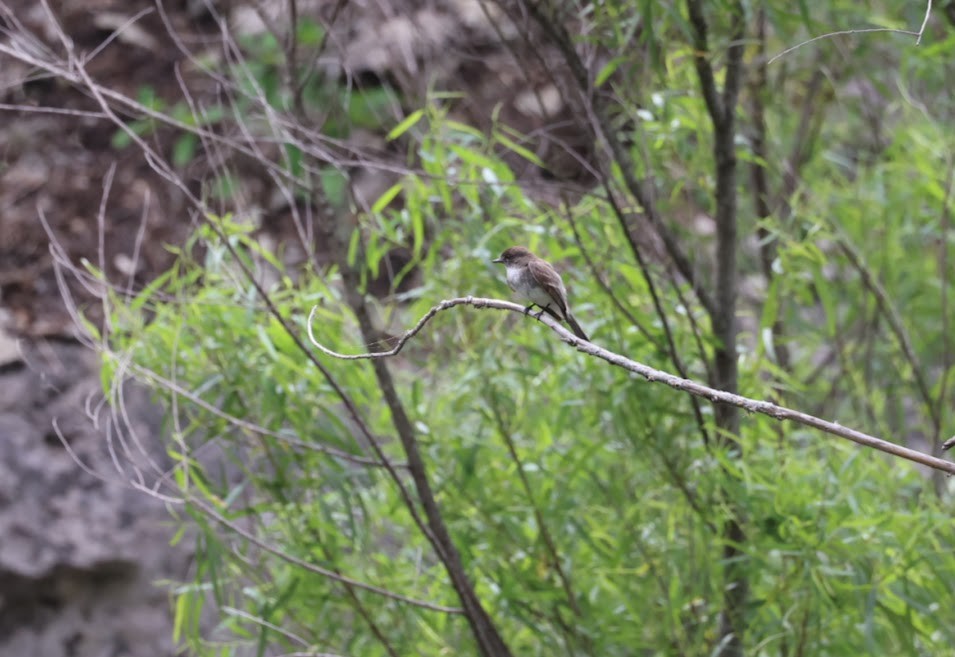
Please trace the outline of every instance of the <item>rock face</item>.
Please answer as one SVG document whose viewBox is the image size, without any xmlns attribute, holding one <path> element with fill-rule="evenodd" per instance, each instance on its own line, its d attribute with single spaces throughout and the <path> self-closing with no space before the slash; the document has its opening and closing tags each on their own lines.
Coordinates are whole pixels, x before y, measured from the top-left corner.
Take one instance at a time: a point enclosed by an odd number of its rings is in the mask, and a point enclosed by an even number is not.
<svg viewBox="0 0 955 657">
<path fill-rule="evenodd" d="M 165 507 L 153 498 L 121 484 L 104 439 L 104 409 L 98 426 L 86 414 L 101 398 L 94 354 L 78 344 L 45 342 L 21 345 L 23 357 L 0 368 L 0 657 L 69 657 L 173 654 L 169 595 L 156 581 L 184 579 L 191 559 L 187 539 L 176 548 L 169 544 L 175 528 Z M 160 417 L 143 390 L 130 389 L 125 396 L 128 413 L 142 444 L 151 447 L 153 459 L 162 460 L 161 443 L 157 438 Z M 54 420 L 76 456 L 90 469 L 112 481 L 105 481 L 79 467 L 54 430 Z"/>
</svg>

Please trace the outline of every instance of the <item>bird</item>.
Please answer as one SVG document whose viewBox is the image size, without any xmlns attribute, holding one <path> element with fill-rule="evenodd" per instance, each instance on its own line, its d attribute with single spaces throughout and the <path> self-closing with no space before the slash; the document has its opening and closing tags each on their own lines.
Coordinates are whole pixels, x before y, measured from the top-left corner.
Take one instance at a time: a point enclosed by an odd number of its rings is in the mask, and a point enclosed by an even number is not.
<svg viewBox="0 0 955 657">
<path fill-rule="evenodd" d="M 535 255 L 524 246 L 511 246 L 492 262 L 506 265 L 506 281 L 510 288 L 532 303 L 524 311 L 528 312 L 535 305 L 541 308 L 540 314 L 546 312 L 557 320 L 566 322 L 577 337 L 589 342 L 588 336 L 580 327 L 569 308 L 566 289 L 559 273 L 551 264 Z"/>
</svg>

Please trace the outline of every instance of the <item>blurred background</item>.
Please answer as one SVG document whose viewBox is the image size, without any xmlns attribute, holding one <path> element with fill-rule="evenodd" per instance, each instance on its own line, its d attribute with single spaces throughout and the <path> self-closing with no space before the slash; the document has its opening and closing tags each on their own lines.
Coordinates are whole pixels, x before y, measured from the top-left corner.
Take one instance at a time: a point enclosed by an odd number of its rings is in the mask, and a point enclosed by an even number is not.
<svg viewBox="0 0 955 657">
<path fill-rule="evenodd" d="M 951 654 L 955 632 L 945 620 L 955 587 L 955 547 L 948 475 L 762 416 L 749 415 L 655 384 L 576 352 L 531 318 L 462 306 L 440 314 L 387 365 L 335 360 L 307 345 L 305 319 L 313 308 L 315 338 L 343 353 L 385 350 L 439 300 L 467 295 L 511 299 L 494 259 L 507 245 L 524 244 L 561 269 L 576 317 L 598 345 L 661 370 L 823 417 L 937 457 L 951 435 L 951 200 L 955 167 L 955 1 L 925 5 L 878 2 L 544 2 L 465 0 L 0 1 L 0 656 L 401 654 L 734 655 Z"/>
</svg>

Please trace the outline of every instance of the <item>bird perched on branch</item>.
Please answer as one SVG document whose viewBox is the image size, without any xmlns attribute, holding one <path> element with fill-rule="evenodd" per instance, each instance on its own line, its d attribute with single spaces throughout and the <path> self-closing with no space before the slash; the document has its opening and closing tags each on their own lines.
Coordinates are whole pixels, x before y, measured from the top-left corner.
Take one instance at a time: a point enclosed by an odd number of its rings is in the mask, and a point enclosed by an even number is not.
<svg viewBox="0 0 955 657">
<path fill-rule="evenodd" d="M 506 268 L 506 280 L 510 288 L 532 303 L 525 309 L 526 313 L 535 305 L 541 308 L 541 313 L 546 312 L 559 321 L 565 321 L 578 338 L 589 341 L 588 337 L 576 321 L 571 312 L 567 300 L 567 294 L 561 276 L 553 266 L 521 246 L 511 246 L 492 262 L 504 264 Z"/>
</svg>

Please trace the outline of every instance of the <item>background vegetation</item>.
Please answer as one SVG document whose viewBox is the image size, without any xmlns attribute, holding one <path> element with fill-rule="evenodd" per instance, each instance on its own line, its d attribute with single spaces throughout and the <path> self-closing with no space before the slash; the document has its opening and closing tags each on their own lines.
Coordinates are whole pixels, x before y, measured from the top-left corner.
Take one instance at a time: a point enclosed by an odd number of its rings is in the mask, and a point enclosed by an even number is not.
<svg viewBox="0 0 955 657">
<path fill-rule="evenodd" d="M 392 360 L 342 361 L 319 354 L 306 340 L 305 317 L 317 305 L 313 331 L 326 347 L 349 354 L 384 349 L 444 297 L 509 297 L 493 258 L 510 244 L 524 244 L 561 267 L 578 318 L 599 346 L 657 368 L 756 399 L 768 399 L 930 453 L 951 435 L 950 197 L 953 185 L 955 31 L 944 6 L 923 26 L 925 6 L 868 3 L 688 2 L 499 3 L 486 10 L 537 91 L 556 89 L 563 103 L 543 125 L 570 125 L 578 142 L 510 125 L 500 105 L 473 123 L 457 113 L 467 94 L 432 80 L 417 93 L 401 80 L 336 77 L 310 63 L 333 46 L 328 22 L 300 15 L 295 2 L 270 34 L 247 42 L 226 41 L 216 62 L 193 59 L 194 70 L 226 81 L 218 103 L 105 95 L 64 42 L 65 60 L 37 63 L 65 81 L 85 87 L 117 129 L 113 148 L 138 148 L 193 204 L 198 226 L 169 271 L 142 289 L 103 285 L 104 319 L 84 322 L 103 357 L 103 388 L 118 408 L 126 379 L 145 381 L 169 410 L 169 463 L 146 462 L 128 432 L 117 459 L 135 487 L 166 498 L 184 527 L 198 528 L 195 578 L 173 585 L 177 639 L 194 654 L 771 655 L 951 655 L 955 632 L 946 617 L 955 589 L 955 530 L 949 518 L 949 479 L 855 445 L 654 384 L 571 349 L 543 325 L 513 314 L 461 306 L 440 314 Z M 287 246 L 264 243 L 237 201 L 239 164 L 260 167 L 287 201 L 302 259 L 291 265 Z M 372 199 L 360 194 L 357 179 L 369 170 L 390 177 Z M 362 130 L 386 135 L 381 150 L 356 146 Z M 110 282 L 101 267 L 69 268 L 85 281 Z M 803 44 L 822 33 L 876 27 L 888 31 L 837 35 Z M 572 175 L 553 164 L 555 147 L 575 162 Z M 199 181 L 194 163 L 226 151 Z M 199 621 L 211 607 L 219 620 L 212 631 Z"/>
</svg>

